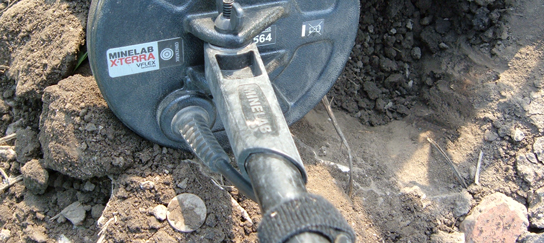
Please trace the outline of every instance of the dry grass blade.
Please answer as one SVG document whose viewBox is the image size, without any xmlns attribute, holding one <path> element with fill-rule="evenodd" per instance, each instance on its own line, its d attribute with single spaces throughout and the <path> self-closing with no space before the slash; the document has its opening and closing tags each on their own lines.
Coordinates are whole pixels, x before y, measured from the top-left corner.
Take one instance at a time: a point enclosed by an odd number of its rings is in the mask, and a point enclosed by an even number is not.
<svg viewBox="0 0 544 243">
<path fill-rule="evenodd" d="M 231 199 L 231 203 L 241 212 L 241 215 L 245 220 L 251 224 L 250 226 L 254 225 L 253 224 L 253 222 L 248 213 L 229 193 Z"/>
<path fill-rule="evenodd" d="M 17 176 L 18 177 L 8 179 L 8 183 L 6 184 L 1 184 L 0 187 L 0 192 L 1 192 L 6 189 L 18 182 L 23 180 L 23 176 L 21 175 Z"/>
<path fill-rule="evenodd" d="M 16 139 L 16 133 L 14 133 L 9 135 L 8 135 L 4 137 L 0 138 L 0 144 L 3 144 L 9 141 L 14 139 L 15 137 Z"/>
<path fill-rule="evenodd" d="M 484 154 L 482 150 L 481 150 L 479 155 L 479 159 L 478 159 L 476 171 L 474 181 L 476 185 L 477 185 L 481 184 L 479 183 L 479 179 L 481 167 L 481 165 L 483 157 Z"/>
<path fill-rule="evenodd" d="M 457 178 L 466 189 L 468 187 L 465 181 L 461 176 L 459 172 L 456 168 L 453 162 L 448 156 L 445 152 L 435 141 L 430 138 L 427 137 L 427 139 L 440 153 L 446 160 L 450 166 L 453 170 Z"/>
<path fill-rule="evenodd" d="M 2 14 L 16 3 L 18 1 L 13 1 L 10 3 L 9 4 L 5 9 L 1 10 L 0 11 L 0 16 Z"/>
<path fill-rule="evenodd" d="M 343 133 L 338 124 L 335 116 L 332 111 L 330 103 L 326 95 L 322 98 L 322 102 L 330 118 L 337 133 L 340 137 L 343 143 L 346 147 L 348 152 L 349 168 L 349 180 L 348 191 L 348 195 L 351 199 L 353 192 L 353 168 L 352 170 L 353 164 L 353 159 L 350 147 Z"/>
<path fill-rule="evenodd" d="M 5 182 L 3 183 L 9 183 L 9 179 L 10 179 L 6 172 L 1 168 L 0 169 L 0 173 L 4 179 L 5 180 L 1 180 Z"/>
</svg>

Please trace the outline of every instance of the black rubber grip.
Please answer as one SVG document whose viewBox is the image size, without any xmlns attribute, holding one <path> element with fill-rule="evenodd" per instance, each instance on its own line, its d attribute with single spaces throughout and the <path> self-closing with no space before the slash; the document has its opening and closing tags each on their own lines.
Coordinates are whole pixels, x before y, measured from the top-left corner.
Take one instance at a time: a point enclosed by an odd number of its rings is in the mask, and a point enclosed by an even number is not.
<svg viewBox="0 0 544 243">
<path fill-rule="evenodd" d="M 305 196 L 284 202 L 268 211 L 264 216 L 258 230 L 259 234 L 259 239 L 261 243 L 282 243 L 288 240 L 295 235 L 306 232 L 310 232 L 317 233 L 327 238 L 332 242 L 342 233 L 351 239 L 351 242 L 355 242 L 355 235 L 353 230 L 337 209 L 323 197 L 317 195 L 307 194 Z"/>
</svg>

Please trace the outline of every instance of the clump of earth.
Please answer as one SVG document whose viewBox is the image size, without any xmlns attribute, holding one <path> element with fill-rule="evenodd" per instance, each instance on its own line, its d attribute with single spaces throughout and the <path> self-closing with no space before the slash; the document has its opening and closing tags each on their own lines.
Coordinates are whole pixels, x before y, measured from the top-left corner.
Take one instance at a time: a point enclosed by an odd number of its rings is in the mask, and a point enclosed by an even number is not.
<svg viewBox="0 0 544 243">
<path fill-rule="evenodd" d="M 325 197 L 335 205 L 353 227 L 360 242 L 488 242 L 489 237 L 498 237 L 506 242 L 542 242 L 544 229 L 544 69 L 544 5 L 538 0 L 513 1 L 509 0 L 369 0 L 361 2 L 361 14 L 357 39 L 345 69 L 328 95 L 353 154 L 354 193 L 351 198 L 347 196 L 348 172 L 347 153 L 320 103 L 291 128 L 308 173 L 308 191 Z M 136 135 L 115 117 L 102 97 L 86 62 L 74 71 L 78 60 L 84 51 L 86 23 L 90 1 L 0 0 L 0 133 L 7 138 L 0 148 L 0 166 L 10 179 L 2 178 L 2 186 L 13 181 L 0 195 L 0 242 L 255 242 L 261 217 L 259 206 L 241 194 L 219 175 L 207 170 L 190 153 L 154 144 Z M 207 211 L 204 223 L 192 233 L 182 233 L 173 229 L 157 210 L 167 206 L 171 199 L 182 193 L 192 193 L 204 201 Z M 500 221 L 501 227 L 484 223 Z"/>
</svg>

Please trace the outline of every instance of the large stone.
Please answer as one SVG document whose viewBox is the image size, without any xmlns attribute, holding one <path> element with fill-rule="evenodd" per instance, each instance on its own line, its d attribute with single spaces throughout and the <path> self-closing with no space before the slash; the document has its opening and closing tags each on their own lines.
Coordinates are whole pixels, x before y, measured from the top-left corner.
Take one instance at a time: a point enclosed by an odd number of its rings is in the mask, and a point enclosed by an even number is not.
<svg viewBox="0 0 544 243">
<path fill-rule="evenodd" d="M 143 140 L 133 133 L 120 122 L 108 108 L 100 93 L 95 81 L 92 77 L 83 77 L 79 75 L 75 75 L 59 82 L 58 84 L 46 88 L 43 98 L 43 109 L 40 121 L 40 130 L 39 139 L 43 149 L 44 165 L 48 168 L 58 171 L 69 176 L 84 180 L 94 177 L 98 177 L 118 173 L 127 167 L 133 164 L 136 154 L 140 151 L 139 147 Z M 85 127 L 90 123 L 95 124 L 98 129 L 93 131 L 86 130 Z M 120 157 L 123 163 L 118 163 Z M 144 163 L 153 158 L 149 157 Z"/>
<path fill-rule="evenodd" d="M 11 68 L 6 72 L 8 78 L 16 80 L 16 94 L 18 98 L 29 99 L 40 99 L 44 88 L 57 82 L 72 73 L 77 60 L 77 53 L 85 38 L 85 32 L 86 18 L 89 7 L 84 5 L 79 1 L 20 0 L 11 5 L 0 17 L 0 35 L 4 38 L 0 43 L 0 64 L 7 65 Z M 91 4 L 88 0 L 86 4 Z"/>
<path fill-rule="evenodd" d="M 17 132 L 16 139 L 15 149 L 17 157 L 17 161 L 23 164 L 36 157 L 40 151 L 40 144 L 38 140 L 38 134 L 29 127 L 25 128 L 27 129 L 22 129 Z"/>
<path fill-rule="evenodd" d="M 21 172 L 23 176 L 23 180 L 25 185 L 28 190 L 36 194 L 43 194 L 47 188 L 48 184 L 49 175 L 47 171 L 38 160 L 34 159 L 27 163 L 21 168 Z"/>
<path fill-rule="evenodd" d="M 461 231 L 465 233 L 466 241 L 475 243 L 496 242 L 515 242 L 518 237 L 526 232 L 529 225 L 527 217 L 527 210 L 525 206 L 501 193 L 494 193 L 494 194 L 484 197 L 481 202 L 477 205 L 469 216 L 467 216 L 460 226 Z"/>
<path fill-rule="evenodd" d="M 529 219 L 531 226 L 535 228 L 544 229 L 544 187 L 535 191 L 532 195 L 528 197 L 529 207 L 528 206 Z"/>
</svg>

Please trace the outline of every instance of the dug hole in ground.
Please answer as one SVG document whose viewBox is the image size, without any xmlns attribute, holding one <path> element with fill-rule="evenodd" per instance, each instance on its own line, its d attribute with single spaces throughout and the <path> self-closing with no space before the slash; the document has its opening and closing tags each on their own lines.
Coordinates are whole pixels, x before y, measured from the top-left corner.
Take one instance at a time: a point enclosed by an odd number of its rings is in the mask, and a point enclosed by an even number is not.
<svg viewBox="0 0 544 243">
<path fill-rule="evenodd" d="M 321 104 L 292 126 L 291 131 L 308 170 L 308 191 L 324 196 L 339 209 L 354 229 L 360 242 L 544 242 L 544 7 L 541 0 L 387 0 L 362 0 L 358 38 L 345 69 L 328 95 L 341 128 L 351 148 L 353 156 L 354 192 L 352 198 L 347 197 L 348 173 L 347 153 Z M 218 176 L 201 167 L 190 153 L 159 146 L 141 138 L 122 125 L 108 108 L 97 87 L 87 63 L 73 71 L 84 44 L 86 23 L 90 1 L 0 0 L 0 132 L 7 136 L 0 149 L 0 167 L 5 171 L 0 198 L 0 242 L 257 242 L 257 226 L 261 219 L 258 205 L 245 197 Z M 202 226 L 192 233 L 179 233 L 156 210 L 180 193 L 192 193 L 201 198 L 207 207 L 206 219 Z"/>
</svg>

